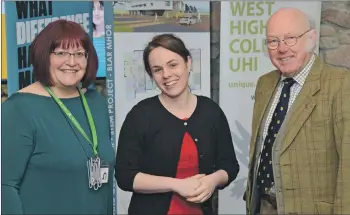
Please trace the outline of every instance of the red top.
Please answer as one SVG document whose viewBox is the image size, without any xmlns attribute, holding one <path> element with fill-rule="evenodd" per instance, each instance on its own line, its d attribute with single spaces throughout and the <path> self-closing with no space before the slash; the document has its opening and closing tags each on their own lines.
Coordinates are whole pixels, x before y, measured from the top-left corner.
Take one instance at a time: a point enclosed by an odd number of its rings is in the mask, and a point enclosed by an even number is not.
<svg viewBox="0 0 350 215">
<path fill-rule="evenodd" d="M 191 137 L 188 132 L 186 132 L 183 140 L 181 150 L 180 157 L 177 168 L 176 178 L 182 179 L 190 177 L 195 175 L 199 173 L 198 162 L 198 156 L 197 149 L 196 145 Z M 189 202 L 178 194 L 174 193 L 172 197 L 171 203 L 169 208 L 168 215 L 173 214 L 171 215 L 189 214 L 193 215 L 198 214 L 202 215 L 203 214 L 201 209 L 200 204 L 193 203 Z"/>
</svg>

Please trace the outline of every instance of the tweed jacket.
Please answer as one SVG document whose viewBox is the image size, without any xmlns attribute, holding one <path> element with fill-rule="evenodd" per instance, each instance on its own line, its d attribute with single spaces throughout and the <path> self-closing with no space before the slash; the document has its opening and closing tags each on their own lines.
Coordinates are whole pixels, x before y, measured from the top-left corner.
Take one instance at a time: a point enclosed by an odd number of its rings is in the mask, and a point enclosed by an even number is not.
<svg viewBox="0 0 350 215">
<path fill-rule="evenodd" d="M 350 214 L 350 72 L 343 69 L 330 66 L 323 63 L 317 56 L 301 90 L 288 113 L 276 138 L 272 151 L 272 160 L 277 200 L 277 208 L 278 214 Z M 259 211 L 259 206 L 260 199 L 257 194 L 256 181 L 257 163 L 262 141 L 262 130 L 267 113 L 276 88 L 281 77 L 279 71 L 273 71 L 259 78 L 256 89 L 252 125 L 252 133 L 250 146 L 247 187 L 245 195 L 247 214 L 254 214 Z"/>
</svg>

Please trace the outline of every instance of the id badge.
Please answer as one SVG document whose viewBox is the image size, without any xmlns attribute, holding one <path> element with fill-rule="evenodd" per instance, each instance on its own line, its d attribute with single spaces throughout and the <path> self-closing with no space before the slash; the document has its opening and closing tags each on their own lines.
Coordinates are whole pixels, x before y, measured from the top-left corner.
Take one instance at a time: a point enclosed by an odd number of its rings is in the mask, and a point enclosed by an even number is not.
<svg viewBox="0 0 350 215">
<path fill-rule="evenodd" d="M 100 159 L 98 158 L 90 158 L 87 162 L 88 177 L 89 181 L 89 187 L 92 188 L 97 184 L 99 183 L 99 179 L 99 175 L 96 174 L 100 172 Z M 96 177 L 97 175 L 98 177 Z"/>
<path fill-rule="evenodd" d="M 101 184 L 108 183 L 109 173 L 109 164 L 107 163 L 108 162 L 102 161 L 100 167 L 100 182 L 103 183 Z"/>
</svg>

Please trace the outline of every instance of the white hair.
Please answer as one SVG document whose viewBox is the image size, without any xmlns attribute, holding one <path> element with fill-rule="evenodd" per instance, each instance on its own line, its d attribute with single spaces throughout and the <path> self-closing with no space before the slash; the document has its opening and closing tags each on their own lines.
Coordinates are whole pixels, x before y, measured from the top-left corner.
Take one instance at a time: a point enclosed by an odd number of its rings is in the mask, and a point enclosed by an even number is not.
<svg viewBox="0 0 350 215">
<path fill-rule="evenodd" d="M 306 14 L 305 14 L 307 18 L 308 22 L 309 28 L 310 31 L 308 32 L 306 36 L 308 36 L 307 44 L 305 50 L 307 52 L 314 52 L 314 51 L 316 47 L 316 42 L 318 41 L 313 41 L 312 37 L 310 33 L 310 32 L 314 32 L 316 29 L 316 23 L 314 19 L 310 16 Z"/>
<path fill-rule="evenodd" d="M 308 20 L 309 28 L 310 29 L 316 29 L 316 23 L 314 19 L 310 16 L 305 14 Z"/>
</svg>

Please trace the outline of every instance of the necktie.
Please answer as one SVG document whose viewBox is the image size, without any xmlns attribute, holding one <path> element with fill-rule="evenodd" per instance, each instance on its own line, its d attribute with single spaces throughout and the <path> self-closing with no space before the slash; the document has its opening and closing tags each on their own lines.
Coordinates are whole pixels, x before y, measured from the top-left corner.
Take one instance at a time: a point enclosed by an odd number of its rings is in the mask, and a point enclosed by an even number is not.
<svg viewBox="0 0 350 215">
<path fill-rule="evenodd" d="M 283 80 L 283 86 L 281 94 L 277 105 L 274 112 L 270 123 L 268 129 L 267 135 L 264 142 L 263 149 L 261 155 L 257 179 L 257 185 L 258 183 L 260 193 L 262 194 L 266 193 L 268 189 L 272 187 L 274 182 L 272 164 L 272 147 L 274 143 L 276 137 L 287 113 L 291 87 L 296 81 L 292 78 L 287 78 Z"/>
</svg>

